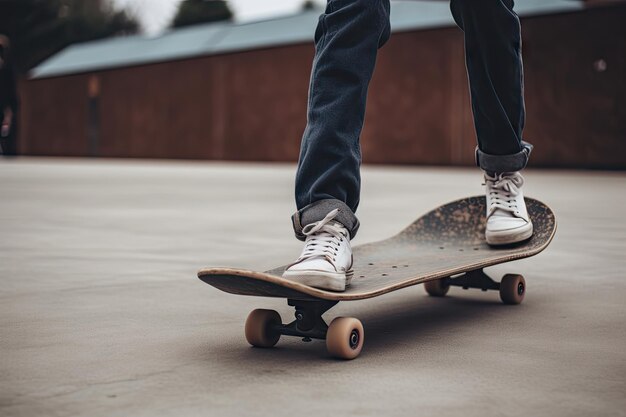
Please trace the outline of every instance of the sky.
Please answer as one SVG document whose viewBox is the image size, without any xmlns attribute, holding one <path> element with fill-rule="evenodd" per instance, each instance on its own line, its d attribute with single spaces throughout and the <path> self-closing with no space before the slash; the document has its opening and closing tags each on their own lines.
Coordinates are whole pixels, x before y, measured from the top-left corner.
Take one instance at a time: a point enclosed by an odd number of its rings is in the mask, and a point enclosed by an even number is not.
<svg viewBox="0 0 626 417">
<path fill-rule="evenodd" d="M 127 7 L 140 21 L 144 30 L 148 34 L 155 34 L 163 30 L 170 21 L 175 11 L 180 0 L 112 0 L 117 7 Z M 294 13 L 300 9 L 304 0 L 229 0 L 228 2 L 235 15 L 236 21 L 248 21 L 261 19 L 284 14 Z M 317 0 L 318 3 L 323 4 L 323 0 Z"/>
</svg>

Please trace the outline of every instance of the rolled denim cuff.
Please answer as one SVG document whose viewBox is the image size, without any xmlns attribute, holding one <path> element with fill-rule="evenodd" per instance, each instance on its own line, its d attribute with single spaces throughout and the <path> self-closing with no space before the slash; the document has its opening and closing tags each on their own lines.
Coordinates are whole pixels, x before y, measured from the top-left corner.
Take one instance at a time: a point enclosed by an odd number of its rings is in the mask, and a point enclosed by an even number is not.
<svg viewBox="0 0 626 417">
<path fill-rule="evenodd" d="M 527 164 L 534 145 L 531 144 L 522 140 L 522 150 L 518 153 L 507 155 L 494 155 L 488 154 L 482 151 L 477 147 L 476 150 L 476 164 L 485 171 L 497 173 L 508 172 L 513 172 L 522 170 Z"/>
<path fill-rule="evenodd" d="M 299 240 L 304 241 L 307 237 L 302 233 L 302 229 L 307 225 L 322 220 L 330 212 L 335 209 L 339 210 L 337 216 L 333 219 L 346 227 L 350 235 L 350 239 L 354 238 L 359 228 L 360 224 L 357 218 L 350 208 L 342 201 L 334 199 L 323 199 L 310 204 L 293 214 L 291 218 L 295 234 Z"/>
</svg>

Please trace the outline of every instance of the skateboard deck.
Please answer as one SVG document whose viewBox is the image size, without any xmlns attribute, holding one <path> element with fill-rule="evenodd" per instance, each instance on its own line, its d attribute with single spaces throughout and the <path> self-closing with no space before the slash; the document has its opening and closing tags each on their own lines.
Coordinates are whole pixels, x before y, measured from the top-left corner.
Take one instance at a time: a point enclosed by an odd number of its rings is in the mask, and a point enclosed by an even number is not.
<svg viewBox="0 0 626 417">
<path fill-rule="evenodd" d="M 486 202 L 484 195 L 457 200 L 439 207 L 423 215 L 395 236 L 381 241 L 359 245 L 353 248 L 354 260 L 354 275 L 350 286 L 343 293 L 318 289 L 281 277 L 286 265 L 264 272 L 224 267 L 201 268 L 197 276 L 206 283 L 225 292 L 242 295 L 287 298 L 296 310 L 310 315 L 316 331 L 308 334 L 300 330 L 309 326 L 294 327 L 290 330 L 285 326 L 276 329 L 279 334 L 299 335 L 308 338 L 326 338 L 327 327 L 319 322 L 322 313 L 339 301 L 360 300 L 374 297 L 417 284 L 426 283 L 426 289 L 430 295 L 445 295 L 450 285 L 487 290 L 499 290 L 504 303 L 515 304 L 520 303 L 525 292 L 525 283 L 520 275 L 505 277 L 502 282 L 506 289 L 488 277 L 482 269 L 486 267 L 536 255 L 548 246 L 556 232 L 556 220 L 553 211 L 540 201 L 530 198 L 525 199 L 534 230 L 532 237 L 524 242 L 505 246 L 489 246 L 484 237 L 485 227 Z M 249 338 L 247 328 L 246 335 L 250 343 L 257 346 L 264 345 Z M 345 357 L 344 353 L 333 351 L 329 345 L 329 350 L 336 356 Z"/>
<path fill-rule="evenodd" d="M 519 244 L 496 247 L 487 246 L 484 235 L 486 210 L 484 197 L 472 197 L 455 201 L 440 207 L 422 216 L 398 234 L 386 240 L 360 245 L 353 248 L 354 260 L 354 275 L 351 285 L 342 293 L 317 289 L 281 277 L 286 265 L 264 272 L 232 268 L 204 268 L 197 273 L 201 280 L 221 290 L 234 294 L 311 300 L 320 299 L 341 301 L 366 299 L 420 283 L 535 255 L 547 247 L 556 231 L 555 216 L 550 208 L 537 200 L 526 198 L 527 208 L 534 227 L 534 234 L 530 239 Z"/>
</svg>

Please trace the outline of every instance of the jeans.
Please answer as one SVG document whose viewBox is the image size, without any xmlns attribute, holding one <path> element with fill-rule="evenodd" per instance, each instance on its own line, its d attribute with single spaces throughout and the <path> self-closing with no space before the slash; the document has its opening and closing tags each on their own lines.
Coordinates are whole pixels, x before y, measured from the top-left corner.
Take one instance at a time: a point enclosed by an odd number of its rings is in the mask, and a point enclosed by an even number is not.
<svg viewBox="0 0 626 417">
<path fill-rule="evenodd" d="M 307 124 L 303 135 L 297 172 L 295 192 L 297 211 L 291 218 L 297 239 L 305 240 L 302 229 L 306 225 L 323 219 L 328 212 L 336 208 L 340 210 L 335 219 L 346 227 L 352 239 L 358 230 L 359 222 L 355 214 L 360 198 L 360 172 L 361 156 L 359 139 L 364 120 L 367 91 L 374 68 L 378 50 L 390 37 L 389 0 L 329 0 L 325 12 L 320 16 L 315 35 L 315 52 L 309 89 Z M 524 169 L 533 146 L 522 140 L 525 113 L 523 95 L 523 79 L 520 22 L 513 9 L 513 0 L 451 0 L 450 5 L 455 22 L 464 31 L 465 51 L 474 120 L 478 143 L 476 154 L 477 165 L 489 172 L 506 172 Z"/>
</svg>

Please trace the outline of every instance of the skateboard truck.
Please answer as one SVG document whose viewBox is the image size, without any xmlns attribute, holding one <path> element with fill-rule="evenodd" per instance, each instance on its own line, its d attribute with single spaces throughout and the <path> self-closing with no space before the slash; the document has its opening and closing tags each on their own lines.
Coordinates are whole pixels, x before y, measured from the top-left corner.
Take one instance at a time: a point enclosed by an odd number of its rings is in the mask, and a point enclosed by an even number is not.
<svg viewBox="0 0 626 417">
<path fill-rule="evenodd" d="M 303 341 L 309 342 L 313 339 L 326 339 L 326 335 L 328 330 L 328 326 L 322 317 L 323 314 L 339 302 L 337 301 L 309 301 L 288 299 L 288 305 L 295 307 L 295 320 L 288 324 L 282 324 L 274 326 L 274 330 L 282 335 L 296 336 L 303 337 Z"/>
<path fill-rule="evenodd" d="M 500 283 L 495 281 L 485 273 L 483 269 L 470 271 L 456 277 L 446 279 L 446 284 L 453 286 L 458 286 L 464 289 L 473 288 L 477 288 L 483 291 L 494 290 L 500 290 Z"/>
<path fill-rule="evenodd" d="M 282 324 L 280 315 L 274 310 L 257 309 L 252 311 L 246 320 L 245 331 L 246 338 L 251 345 L 259 347 L 270 347 L 275 345 L 282 335 L 302 337 L 304 342 L 309 342 L 313 339 L 325 339 L 328 352 L 333 356 L 344 359 L 352 359 L 358 356 L 363 346 L 364 340 L 364 330 L 362 324 L 358 319 L 351 317 L 336 317 L 328 326 L 322 317 L 324 313 L 338 303 L 338 301 L 322 300 L 310 300 L 288 299 L 288 305 L 295 307 L 295 320 L 288 324 Z"/>
<path fill-rule="evenodd" d="M 441 297 L 445 296 L 451 286 L 457 286 L 464 289 L 475 288 L 480 289 L 483 291 L 494 290 L 499 291 L 501 300 L 506 304 L 520 304 L 524 297 L 526 289 L 525 281 L 523 276 L 518 274 L 505 274 L 500 282 L 495 281 L 485 273 L 482 269 L 472 270 L 457 276 L 442 278 L 425 282 L 424 287 L 428 294 L 432 296 Z"/>
</svg>

